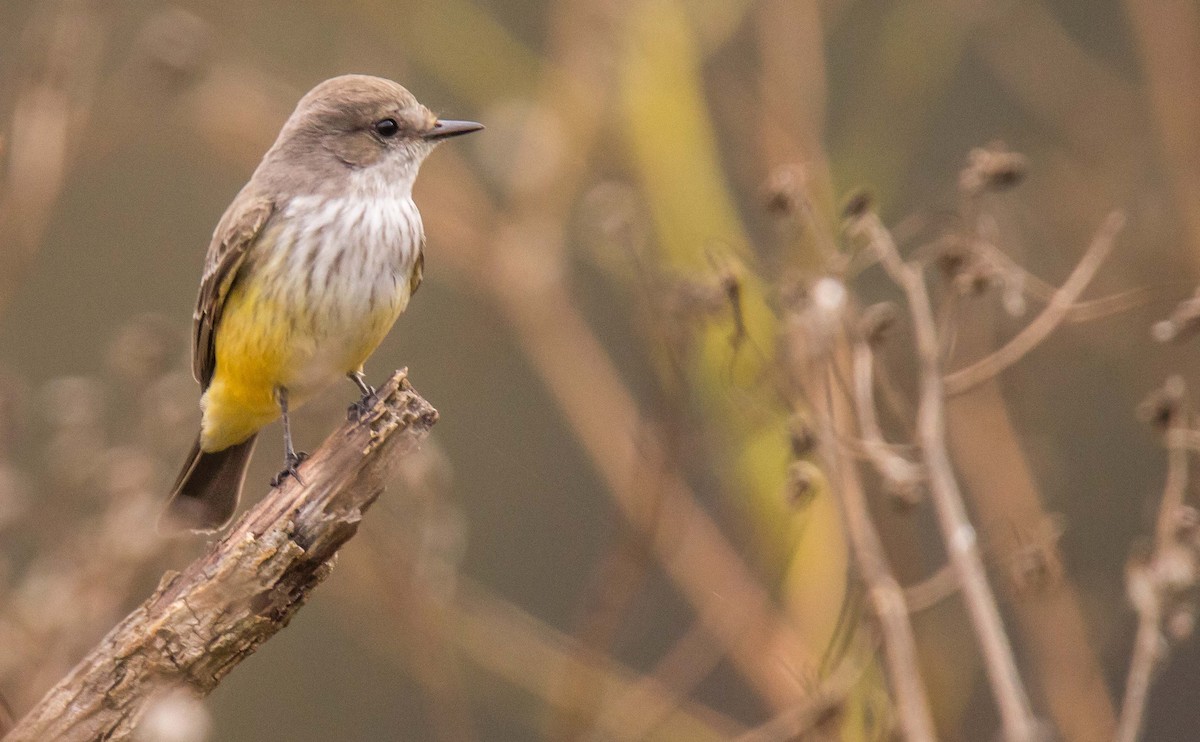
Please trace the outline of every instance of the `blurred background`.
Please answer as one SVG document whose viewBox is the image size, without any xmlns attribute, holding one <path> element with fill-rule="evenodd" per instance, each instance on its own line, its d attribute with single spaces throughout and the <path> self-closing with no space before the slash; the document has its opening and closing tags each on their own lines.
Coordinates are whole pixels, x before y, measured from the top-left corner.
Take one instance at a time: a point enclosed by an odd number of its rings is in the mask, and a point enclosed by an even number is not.
<svg viewBox="0 0 1200 742">
<path fill-rule="evenodd" d="M 1194 290 L 1200 235 L 1200 5 L 1143 0 L 879 0 L 486 0 L 305 2 L 9 0 L 0 5 L 0 693 L 20 716 L 159 581 L 204 549 L 203 539 L 162 539 L 153 524 L 198 424 L 198 389 L 188 371 L 190 316 L 209 234 L 301 95 L 323 78 L 354 71 L 397 79 L 438 114 L 485 122 L 486 132 L 442 146 L 427 162 L 415 190 L 428 233 L 424 286 L 366 370 L 376 383 L 400 366 L 442 415 L 432 439 L 375 505 L 328 580 L 289 626 L 231 674 L 205 703 L 211 740 L 718 740 L 750 732 L 837 681 L 808 731 L 822 739 L 886 739 L 894 718 L 832 492 L 826 485 L 804 396 L 791 379 L 808 288 L 826 273 L 847 278 L 853 307 L 900 296 L 877 266 L 858 271 L 838 213 L 849 194 L 866 187 L 906 255 L 920 259 L 979 223 L 987 240 L 1046 284 L 1003 270 L 959 295 L 931 269 L 954 369 L 986 354 L 1022 329 L 1076 265 L 1107 213 L 1120 208 L 1129 220 L 1085 299 L 1113 298 L 1065 325 L 998 379 L 950 404 L 950 447 L 1036 711 L 1067 740 L 1110 739 L 1129 663 L 1136 618 L 1125 595 L 1126 564 L 1149 545 L 1167 466 L 1160 440 L 1135 417 L 1137 403 L 1171 373 L 1197 383 L 1195 343 L 1156 344 L 1149 329 Z M 911 616 L 939 735 L 951 740 L 991 739 L 999 725 L 965 611 L 935 580 L 945 559 L 927 500 L 893 495 L 868 476 L 867 493 L 897 578 L 934 595 Z M 1195 739 L 1200 661 L 1186 624 L 1150 695 L 1145 739 Z M 890 440 L 910 441 L 915 382 L 910 329 L 903 323 L 879 354 L 891 411 L 882 422 Z M 1018 154 L 1020 186 L 966 200 L 960 176 L 972 149 L 999 142 Z M 357 395 L 347 383 L 297 415 L 300 447 L 315 449 Z M 278 428 L 265 431 L 246 491 L 254 502 L 279 464 Z"/>
</svg>

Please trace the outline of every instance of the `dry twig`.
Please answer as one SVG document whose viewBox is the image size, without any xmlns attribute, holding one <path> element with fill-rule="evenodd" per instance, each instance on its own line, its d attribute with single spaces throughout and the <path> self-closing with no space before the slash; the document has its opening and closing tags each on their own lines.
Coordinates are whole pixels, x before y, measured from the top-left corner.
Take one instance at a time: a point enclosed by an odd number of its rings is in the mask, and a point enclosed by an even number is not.
<svg viewBox="0 0 1200 742">
<path fill-rule="evenodd" d="M 943 565 L 937 571 L 920 581 L 905 588 L 905 600 L 910 613 L 918 613 L 933 607 L 958 592 L 958 584 L 956 575 L 951 565 Z"/>
<path fill-rule="evenodd" d="M 1115 237 L 1125 223 L 1125 216 L 1118 211 L 1108 215 L 1075 269 L 1060 289 L 1056 291 L 1043 311 L 1017 335 L 995 352 L 969 366 L 946 375 L 944 382 L 946 395 L 961 394 L 988 380 L 1015 363 L 1044 340 L 1058 325 L 1069 319 L 1076 300 L 1087 286 L 1115 244 Z"/>
<path fill-rule="evenodd" d="M 887 662 L 888 677 L 895 697 L 898 718 L 904 738 L 913 742 L 936 739 L 928 700 L 919 668 L 915 642 L 902 587 L 891 572 L 879 535 L 871 519 L 869 507 L 854 465 L 840 457 L 833 432 L 835 408 L 830 383 L 826 388 L 826 405 L 822 447 L 827 460 L 827 468 L 841 503 L 847 531 L 857 567 L 866 585 L 867 595 L 879 624 Z M 857 393 L 861 421 L 863 404 L 868 401 Z"/>
<path fill-rule="evenodd" d="M 855 460 L 843 454 L 841 438 L 850 434 L 852 410 L 840 384 L 839 349 L 847 347 L 845 333 L 832 329 L 841 327 L 840 317 L 831 319 L 826 311 L 807 312 L 809 321 L 800 323 L 801 331 L 790 333 L 791 354 L 803 353 L 798 349 L 820 347 L 811 339 L 832 331 L 839 334 L 824 352 L 811 356 L 812 366 L 802 370 L 800 363 L 793 369 L 812 413 L 818 417 L 817 431 L 824 470 L 837 497 L 857 572 L 865 584 L 867 597 L 879 625 L 889 682 L 895 701 L 900 730 L 907 741 L 932 740 L 936 738 L 928 699 L 918 662 L 916 646 L 902 587 L 891 571 L 880 536 L 873 521 Z M 885 470 L 897 467 L 875 421 L 870 349 L 866 342 L 859 342 L 854 363 L 855 382 L 853 395 L 858 409 L 859 426 L 870 459 Z M 807 724 L 832 707 L 832 701 L 818 694 L 799 709 L 786 709 L 784 714 L 753 733 L 752 739 L 790 739 L 798 735 L 780 736 L 801 722 Z M 844 310 L 845 304 L 837 306 L 837 314 Z"/>
<path fill-rule="evenodd" d="M 859 680 L 863 669 L 844 659 L 837 669 L 813 692 L 806 697 L 802 703 L 777 715 L 765 723 L 737 737 L 735 742 L 782 742 L 803 739 L 807 733 L 815 730 L 841 707 Z M 915 737 L 905 736 L 911 740 Z"/>
<path fill-rule="evenodd" d="M 1135 742 L 1139 735 L 1154 671 L 1165 657 L 1167 644 L 1162 630 L 1168 617 L 1168 603 L 1179 593 L 1196 585 L 1197 556 L 1194 536 L 1196 513 L 1185 505 L 1189 474 L 1189 453 L 1194 433 L 1190 430 L 1182 378 L 1172 377 L 1142 408 L 1151 412 L 1150 423 L 1163 426 L 1168 454 L 1168 472 L 1156 524 L 1153 551 L 1145 561 L 1130 567 L 1128 582 L 1129 597 L 1138 615 L 1138 625 L 1116 737 L 1117 742 Z"/>
<path fill-rule="evenodd" d="M 1010 742 L 1034 740 L 1039 737 L 1038 725 L 1017 669 L 1011 646 L 980 556 L 976 533 L 967 516 L 965 505 L 947 452 L 945 430 L 945 393 L 940 361 L 940 344 L 930 297 L 920 268 L 904 262 L 890 234 L 875 213 L 867 208 L 851 212 L 850 234 L 866 240 L 890 277 L 904 292 L 912 319 L 920 368 L 920 400 L 917 416 L 918 432 L 932 500 L 950 562 L 954 569 L 982 651 L 989 678 L 1000 713 L 1005 739 Z"/>
<path fill-rule="evenodd" d="M 872 350 L 867 342 L 860 342 L 855 344 L 853 361 L 854 393 L 864 451 L 884 482 L 889 492 L 903 501 L 911 503 L 916 501 L 916 492 L 924 478 L 920 467 L 894 451 L 884 439 L 878 423 L 875 406 L 873 366 L 874 362 Z"/>
</svg>

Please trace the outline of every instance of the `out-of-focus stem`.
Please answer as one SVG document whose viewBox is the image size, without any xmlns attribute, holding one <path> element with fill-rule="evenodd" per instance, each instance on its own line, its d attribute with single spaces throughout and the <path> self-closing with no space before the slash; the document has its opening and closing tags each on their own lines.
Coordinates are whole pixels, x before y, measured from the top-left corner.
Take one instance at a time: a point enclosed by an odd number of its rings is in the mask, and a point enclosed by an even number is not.
<svg viewBox="0 0 1200 742">
<path fill-rule="evenodd" d="M 1136 581 L 1130 590 L 1138 617 L 1138 625 L 1116 737 L 1116 742 L 1135 742 L 1140 734 L 1154 671 L 1164 655 L 1164 638 L 1162 634 L 1164 573 L 1172 570 L 1165 563 L 1173 559 L 1175 551 L 1180 550 L 1177 534 L 1189 478 L 1189 458 L 1187 416 L 1178 410 L 1172 416 L 1172 422 L 1166 436 L 1168 452 L 1168 472 L 1156 524 L 1154 551 L 1147 563 L 1130 576 L 1131 581 Z"/>
<path fill-rule="evenodd" d="M 919 269 L 904 262 L 891 236 L 876 214 L 869 211 L 854 218 L 850 226 L 852 233 L 866 239 L 890 277 L 904 291 L 912 318 L 920 369 L 920 401 L 917 414 L 917 433 L 925 463 L 932 500 L 950 562 L 957 575 L 964 600 L 978 639 L 1001 718 L 1005 739 L 1011 742 L 1027 742 L 1038 738 L 1038 726 L 1016 666 L 1015 658 L 979 553 L 976 533 L 968 518 L 946 447 L 944 393 L 937 328 L 928 292 Z"/>
<path fill-rule="evenodd" d="M 916 647 L 903 590 L 891 571 L 878 533 L 874 525 L 858 473 L 852 460 L 840 454 L 833 418 L 837 414 L 830 368 L 826 375 L 825 402 L 822 448 L 835 489 L 841 502 L 855 562 L 867 588 L 867 594 L 879 623 L 887 662 L 888 675 L 895 698 L 901 731 L 908 742 L 935 739 L 934 725 L 918 662 Z M 854 369 L 858 418 L 874 420 L 874 410 L 866 408 L 872 404 L 873 396 L 863 391 L 871 389 L 871 352 L 862 344 L 855 352 Z"/>
<path fill-rule="evenodd" d="M 6 307 L 38 249 L 64 185 L 70 162 L 86 137 L 82 137 L 91 108 L 94 89 L 102 66 L 99 61 L 108 29 L 108 19 L 92 3 L 57 2 L 48 15 L 44 54 L 35 55 L 36 70 L 22 86 L 16 98 L 8 138 L 2 141 L 6 170 L 0 189 L 0 312 Z"/>
</svg>

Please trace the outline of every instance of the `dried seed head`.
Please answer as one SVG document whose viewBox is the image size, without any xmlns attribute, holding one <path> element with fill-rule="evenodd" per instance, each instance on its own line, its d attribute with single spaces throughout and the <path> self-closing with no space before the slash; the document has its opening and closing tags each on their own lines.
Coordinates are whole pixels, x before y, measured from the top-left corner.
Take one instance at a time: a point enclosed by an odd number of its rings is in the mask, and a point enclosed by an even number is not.
<svg viewBox="0 0 1200 742">
<path fill-rule="evenodd" d="M 807 201 L 808 174 L 803 165 L 796 163 L 776 167 L 771 173 L 763 190 L 763 199 L 767 212 L 774 216 L 784 217 L 795 213 Z"/>
<path fill-rule="evenodd" d="M 970 150 L 966 167 L 960 172 L 959 185 L 960 189 L 965 195 L 974 196 L 986 191 L 996 191 L 1008 189 L 1018 184 L 1023 180 L 1028 168 L 1028 161 L 1022 154 L 1008 151 L 1003 143 L 995 142 L 986 147 Z"/>
<path fill-rule="evenodd" d="M 1152 336 L 1159 342 L 1183 342 L 1196 335 L 1200 330 L 1200 288 L 1196 293 L 1191 297 L 1179 303 L 1173 311 L 1170 317 L 1155 324 L 1152 329 Z"/>
<path fill-rule="evenodd" d="M 818 467 L 807 461 L 794 461 L 788 466 L 786 486 L 786 501 L 789 506 L 798 509 L 802 509 L 810 504 L 822 479 L 822 475 Z"/>
<path fill-rule="evenodd" d="M 1039 543 L 1030 543 L 1019 548 L 1012 556 L 1010 578 L 1017 591 L 1021 593 L 1042 593 L 1059 584 L 1063 574 L 1063 565 L 1053 544 Z"/>
<path fill-rule="evenodd" d="M 848 220 L 852 220 L 860 218 L 874 208 L 874 198 L 866 189 L 853 192 L 849 197 L 843 207 L 842 212 L 844 218 Z"/>
<path fill-rule="evenodd" d="M 789 422 L 789 438 L 793 456 L 798 459 L 805 458 L 814 452 L 818 443 L 817 437 L 808 420 L 796 415 Z"/>
<path fill-rule="evenodd" d="M 902 457 L 889 458 L 890 463 L 882 473 L 884 477 L 884 492 L 890 502 L 898 511 L 907 512 L 922 502 L 924 492 L 923 488 L 924 476 L 921 467 L 913 464 Z"/>
<path fill-rule="evenodd" d="M 992 265 L 975 257 L 971 257 L 954 278 L 953 285 L 962 296 L 979 296 L 998 283 L 1003 278 Z"/>
<path fill-rule="evenodd" d="M 1182 411 L 1185 394 L 1185 384 L 1181 376 L 1175 375 L 1168 378 L 1160 388 L 1153 391 L 1140 403 L 1137 409 L 1137 415 L 1139 419 L 1148 424 L 1157 431 L 1164 432 L 1172 426 Z"/>
</svg>

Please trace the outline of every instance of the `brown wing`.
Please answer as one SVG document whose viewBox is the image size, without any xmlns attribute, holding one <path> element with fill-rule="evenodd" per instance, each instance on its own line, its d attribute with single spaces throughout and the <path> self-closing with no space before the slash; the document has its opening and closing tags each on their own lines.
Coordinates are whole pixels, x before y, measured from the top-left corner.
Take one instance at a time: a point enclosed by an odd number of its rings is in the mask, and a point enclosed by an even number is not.
<svg viewBox="0 0 1200 742">
<path fill-rule="evenodd" d="M 235 204 L 224 215 L 210 243 L 194 315 L 193 360 L 193 375 L 206 390 L 215 370 L 215 336 L 226 296 L 248 252 L 262 233 L 274 212 L 274 202 L 267 198 L 246 198 L 244 192 L 235 200 Z"/>
<path fill-rule="evenodd" d="M 423 278 L 424 255 L 425 240 L 423 234 L 422 236 L 409 280 L 409 297 L 416 293 L 422 282 Z"/>
</svg>

